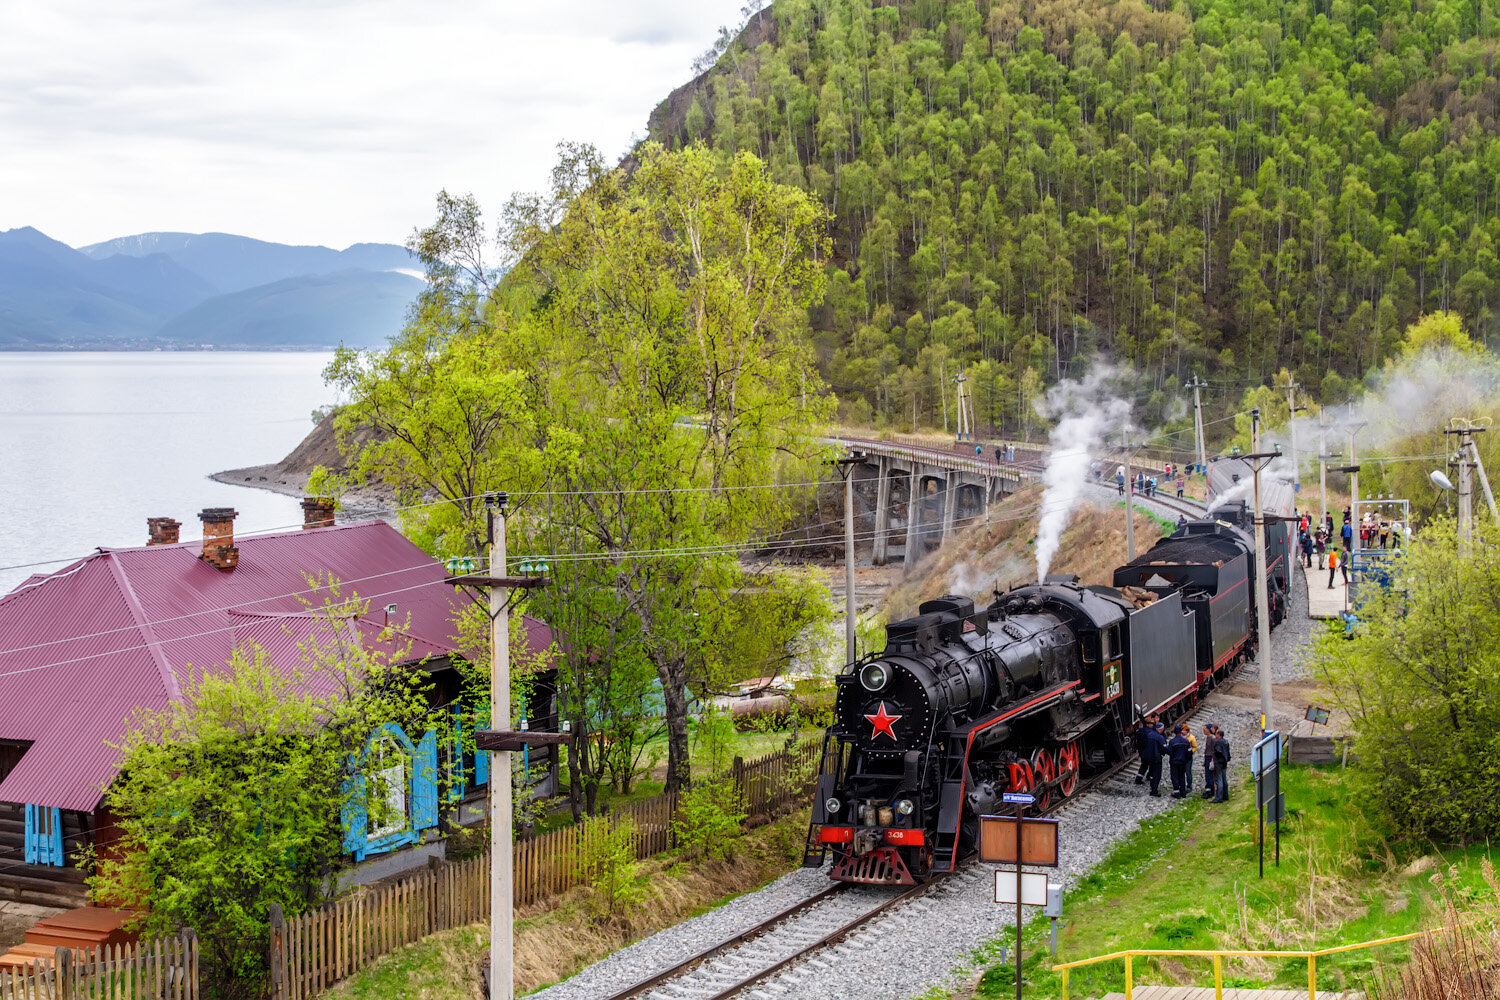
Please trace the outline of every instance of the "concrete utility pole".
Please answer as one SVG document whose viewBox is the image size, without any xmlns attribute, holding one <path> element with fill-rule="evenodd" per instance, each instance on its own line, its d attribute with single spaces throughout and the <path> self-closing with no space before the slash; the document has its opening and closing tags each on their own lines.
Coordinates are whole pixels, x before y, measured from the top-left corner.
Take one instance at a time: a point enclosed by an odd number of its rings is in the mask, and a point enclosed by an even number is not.
<svg viewBox="0 0 1500 1000">
<path fill-rule="evenodd" d="M 1133 481 L 1132 460 L 1133 454 L 1130 448 L 1129 426 L 1124 431 L 1126 508 L 1126 522 L 1127 561 L 1133 561 L 1135 557 L 1135 545 L 1133 525 Z"/>
<path fill-rule="evenodd" d="M 1268 457 L 1260 453 L 1260 410 L 1256 408 L 1251 410 L 1252 426 L 1252 455 L 1248 457 L 1254 464 L 1254 539 L 1256 551 L 1256 591 L 1258 638 L 1258 660 L 1261 702 L 1261 727 L 1264 734 L 1270 726 L 1272 702 L 1270 626 L 1271 612 L 1268 595 L 1268 568 L 1266 559 L 1265 526 L 1261 503 L 1260 478 L 1262 464 Z"/>
<path fill-rule="evenodd" d="M 857 453 L 837 462 L 844 479 L 845 489 L 844 535 L 845 547 L 846 621 L 846 663 L 853 663 L 857 658 L 854 555 L 855 549 L 854 510 L 854 478 L 855 466 L 863 461 L 863 456 Z"/>
<path fill-rule="evenodd" d="M 1318 448 L 1320 495 L 1320 506 L 1319 527 L 1325 525 L 1327 518 L 1327 489 L 1326 478 L 1327 464 L 1326 427 L 1320 412 L 1319 419 L 1319 443 Z M 1330 545 L 1333 540 L 1329 539 Z"/>
<path fill-rule="evenodd" d="M 493 1000 L 510 1000 L 514 997 L 513 974 L 513 821 L 511 752 L 494 751 L 491 758 L 489 787 L 491 830 L 491 903 L 490 996 Z M 509 628 L 506 608 L 508 588 L 498 584 L 489 589 L 489 611 L 492 621 L 492 661 L 490 695 L 491 712 L 490 727 L 509 730 L 510 714 Z M 508 496 L 503 492 L 486 495 L 489 529 L 489 574 L 496 579 L 506 577 L 506 521 Z"/>
<path fill-rule="evenodd" d="M 1196 460 L 1201 472 L 1206 475 L 1206 445 L 1204 427 L 1202 416 L 1201 390 L 1206 384 L 1196 374 L 1188 385 L 1194 391 L 1194 421 Z"/>
<path fill-rule="evenodd" d="M 1296 413 L 1298 409 L 1295 403 L 1295 390 L 1300 387 L 1293 378 L 1289 383 L 1287 389 L 1289 412 L 1288 426 L 1290 438 L 1290 456 L 1294 471 L 1294 494 L 1300 493 L 1300 468 L 1298 460 L 1296 432 Z"/>
<path fill-rule="evenodd" d="M 962 442 L 973 439 L 973 429 L 972 408 L 967 378 L 965 373 L 960 372 L 953 379 L 957 388 L 956 397 L 958 429 L 958 441 Z"/>
<path fill-rule="evenodd" d="M 1348 459 L 1350 474 L 1351 505 L 1350 509 L 1351 525 L 1351 545 L 1346 557 L 1346 567 L 1351 570 L 1350 579 L 1353 583 L 1352 569 L 1357 565 L 1357 558 L 1360 547 L 1360 524 L 1358 514 L 1359 490 L 1359 470 L 1355 437 L 1360 425 L 1351 424 L 1349 431 Z M 1346 605 L 1347 603 L 1347 584 L 1346 586 Z"/>
<path fill-rule="evenodd" d="M 1471 444 L 1471 455 L 1481 483 L 1492 518 L 1500 523 L 1500 510 L 1497 510 L 1497 505 L 1476 443 Z M 1488 429 L 1487 427 L 1472 427 L 1473 432 L 1481 432 Z"/>
</svg>

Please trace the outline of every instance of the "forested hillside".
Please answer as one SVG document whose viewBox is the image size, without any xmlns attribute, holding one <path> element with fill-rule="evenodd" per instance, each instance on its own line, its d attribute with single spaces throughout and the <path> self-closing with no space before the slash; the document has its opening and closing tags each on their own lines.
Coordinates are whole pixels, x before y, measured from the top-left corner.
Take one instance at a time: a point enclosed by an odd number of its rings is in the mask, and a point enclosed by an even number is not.
<svg viewBox="0 0 1500 1000">
<path fill-rule="evenodd" d="M 1479 338 L 1494 344 L 1493 305 L 1500 273 L 1500 84 L 1495 74 L 1500 8 L 1470 0 L 1182 0 L 1159 5 L 1133 0 L 775 0 L 705 74 L 664 102 L 652 119 L 652 137 L 672 146 L 700 140 L 722 151 L 750 150 L 768 161 L 777 179 L 810 189 L 834 215 L 835 256 L 826 300 L 813 316 L 826 375 L 857 415 L 900 420 L 935 409 L 934 389 L 964 365 L 973 381 L 981 420 L 1015 419 L 1041 380 L 1067 373 L 1072 357 L 1101 351 L 1132 362 L 1166 388 L 1193 372 L 1255 382 L 1284 366 L 1329 400 L 1394 349 L 1404 326 L 1431 309 L 1456 309 Z"/>
</svg>

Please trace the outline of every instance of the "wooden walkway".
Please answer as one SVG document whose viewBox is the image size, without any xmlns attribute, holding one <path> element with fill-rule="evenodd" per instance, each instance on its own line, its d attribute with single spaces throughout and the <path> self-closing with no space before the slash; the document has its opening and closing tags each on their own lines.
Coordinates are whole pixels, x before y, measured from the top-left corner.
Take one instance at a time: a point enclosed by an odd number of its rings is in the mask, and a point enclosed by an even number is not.
<svg viewBox="0 0 1500 1000">
<path fill-rule="evenodd" d="M 1138 986 L 1133 989 L 1132 1000 L 1215 1000 L 1214 987 L 1176 986 L 1157 986 Z M 1223 1000 L 1307 1000 L 1308 990 L 1233 988 L 1225 987 L 1223 991 Z M 1317 991 L 1316 1000 L 1361 1000 L 1364 994 L 1326 991 Z M 1125 995 L 1120 992 L 1111 992 L 1100 1000 L 1125 1000 Z"/>
</svg>

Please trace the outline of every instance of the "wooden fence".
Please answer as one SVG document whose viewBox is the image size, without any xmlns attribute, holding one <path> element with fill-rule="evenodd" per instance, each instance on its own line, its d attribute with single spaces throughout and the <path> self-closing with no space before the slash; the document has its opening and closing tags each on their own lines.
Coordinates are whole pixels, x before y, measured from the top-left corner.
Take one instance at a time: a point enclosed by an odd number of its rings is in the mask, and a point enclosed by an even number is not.
<svg viewBox="0 0 1500 1000">
<path fill-rule="evenodd" d="M 416 874 L 378 887 L 360 890 L 315 912 L 284 921 L 277 907 L 272 912 L 270 956 L 272 1000 L 307 1000 L 386 953 L 437 932 L 485 920 L 489 912 L 489 857 L 481 857 Z M 566 892 L 582 881 L 581 862 L 612 825 L 602 819 L 588 820 L 515 845 L 513 855 L 514 905 L 526 905 Z M 821 744 L 808 740 L 792 748 L 746 762 L 737 758 L 732 771 L 747 816 L 767 815 L 792 805 L 807 789 Z M 673 821 L 677 813 L 677 796 L 661 795 L 619 808 L 610 815 L 616 821 L 627 816 L 634 823 L 634 852 L 638 860 L 662 853 L 674 847 Z"/>
<path fill-rule="evenodd" d="M 487 919 L 489 911 L 489 868 L 486 856 L 413 875 L 373 889 L 360 890 L 314 912 L 283 920 L 279 906 L 272 907 L 269 954 L 272 1000 L 301 1000 L 318 994 L 383 955 L 434 933 Z"/>
<path fill-rule="evenodd" d="M 190 930 L 179 937 L 144 943 L 74 950 L 60 947 L 53 961 L 43 959 L 23 970 L 0 970 L 0 1000 L 198 1000 L 198 948 L 196 936 Z"/>
</svg>

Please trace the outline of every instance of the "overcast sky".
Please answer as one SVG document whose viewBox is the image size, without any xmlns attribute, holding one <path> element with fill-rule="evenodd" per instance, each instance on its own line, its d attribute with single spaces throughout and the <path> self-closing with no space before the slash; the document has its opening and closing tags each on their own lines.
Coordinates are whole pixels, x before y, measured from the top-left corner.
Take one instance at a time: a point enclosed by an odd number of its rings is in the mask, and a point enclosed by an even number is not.
<svg viewBox="0 0 1500 1000">
<path fill-rule="evenodd" d="M 474 192 L 492 218 L 512 191 L 542 188 L 559 140 L 591 141 L 612 160 L 624 152 L 656 103 L 689 78 L 692 59 L 711 44 L 721 23 L 738 24 L 743 0 L 478 0 L 359 0 L 0 0 L 0 230 L 29 225 L 73 246 L 146 231 L 231 232 L 279 242 L 345 246 L 357 242 L 402 242 L 413 228 L 431 221 L 436 191 Z"/>
</svg>

